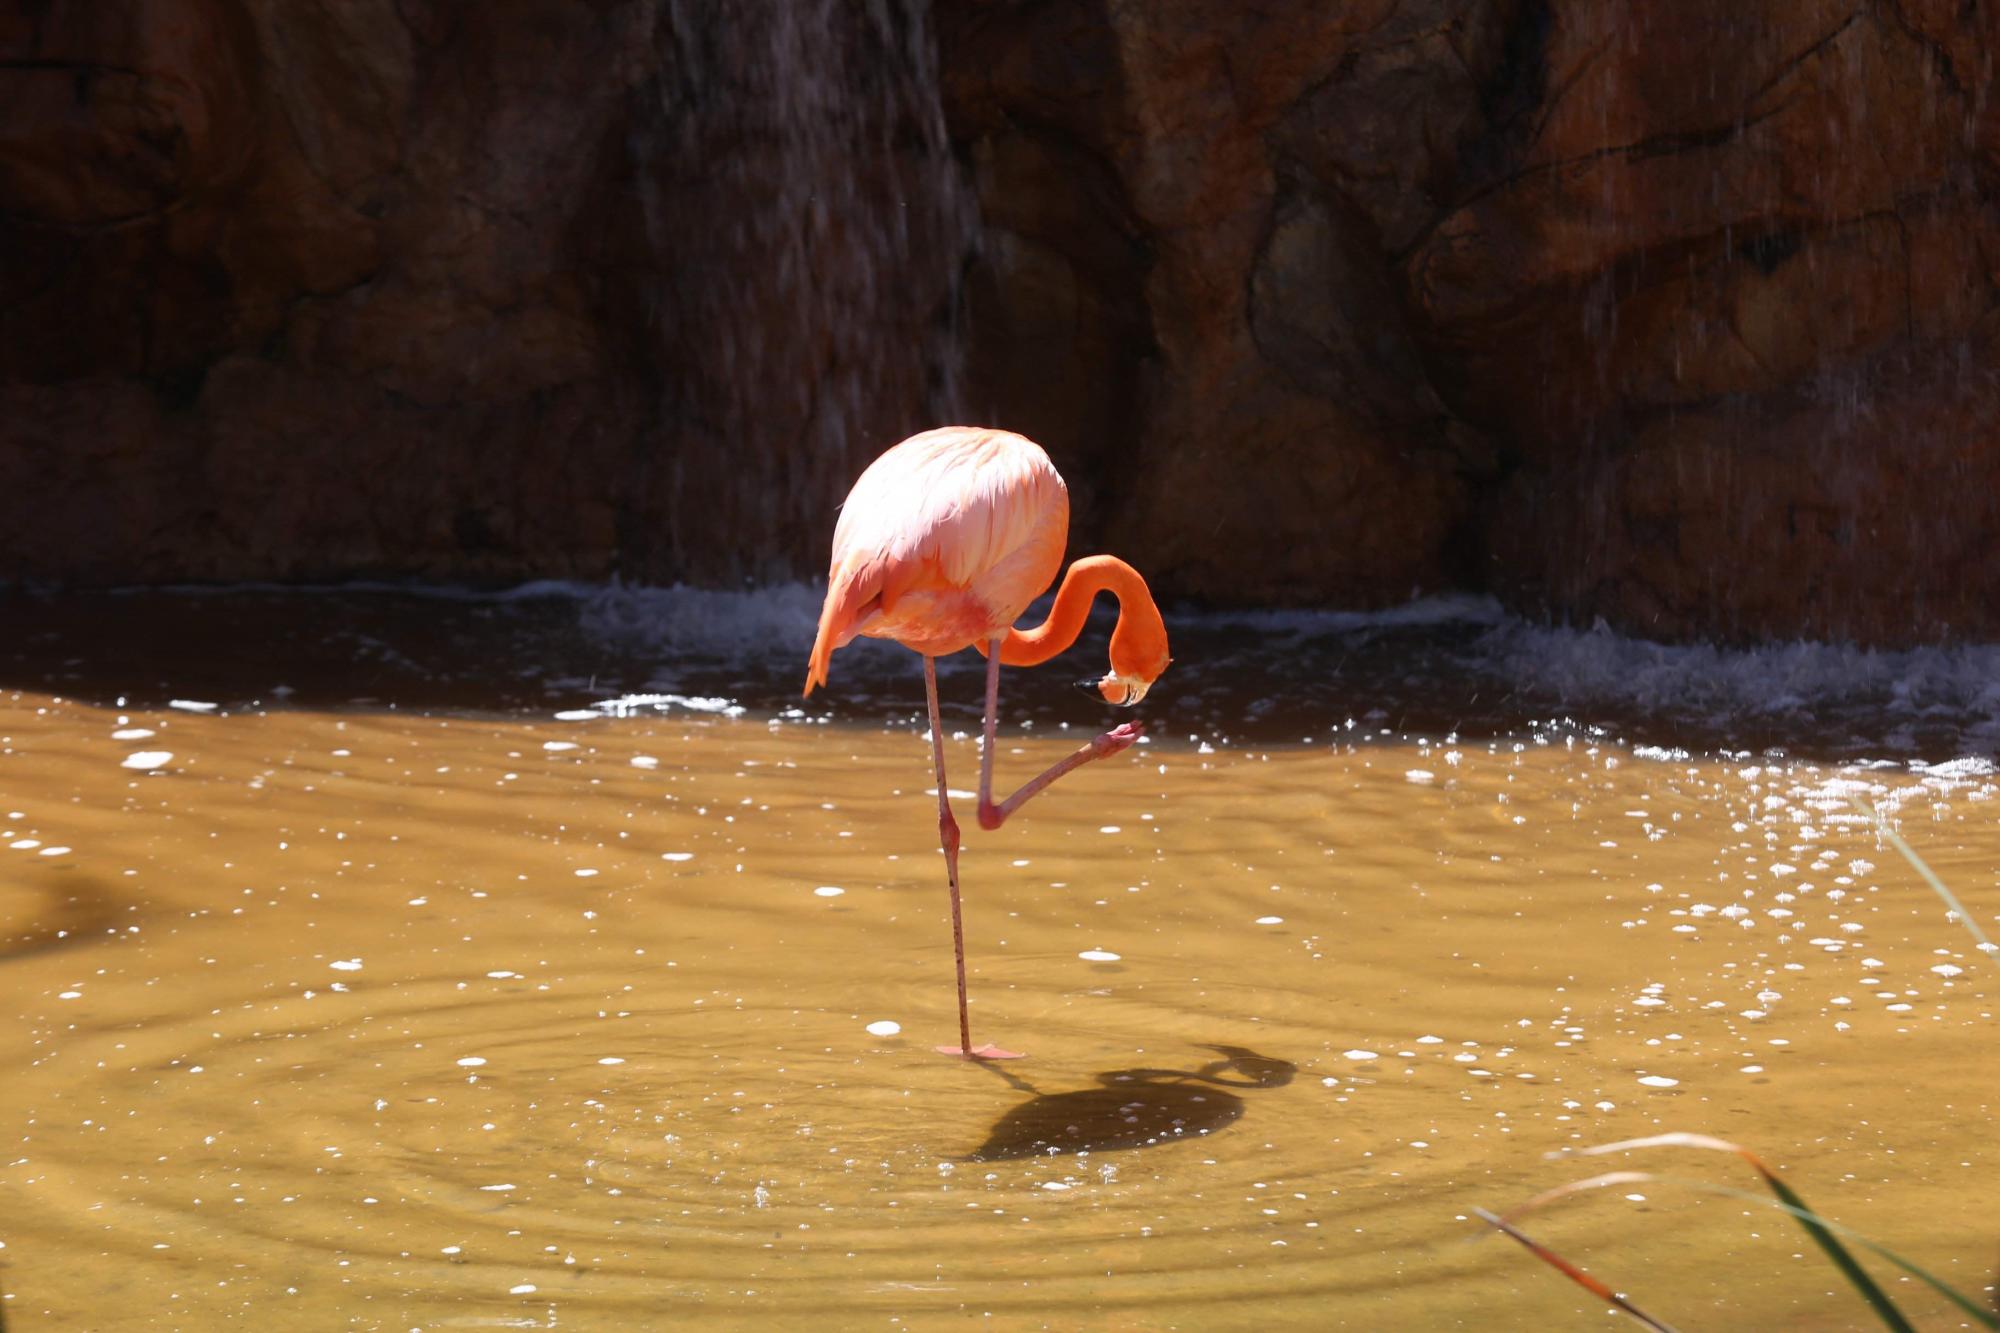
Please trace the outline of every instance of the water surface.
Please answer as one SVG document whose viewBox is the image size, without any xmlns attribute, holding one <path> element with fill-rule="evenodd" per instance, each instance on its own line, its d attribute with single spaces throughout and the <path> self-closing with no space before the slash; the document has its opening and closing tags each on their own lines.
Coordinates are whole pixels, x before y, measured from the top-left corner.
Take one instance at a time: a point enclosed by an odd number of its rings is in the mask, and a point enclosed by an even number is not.
<svg viewBox="0 0 2000 1333">
<path fill-rule="evenodd" d="M 1895 710 L 1898 675 L 1850 654 L 1846 710 L 1822 729 L 1785 701 L 1575 696 L 1578 652 L 1536 677 L 1492 639 L 1532 633 L 1462 609 L 1408 623 L 1196 621 L 1148 708 L 1149 743 L 1072 777 L 997 834 L 964 822 L 974 1034 L 1030 1053 L 1001 1067 L 933 1055 L 956 1035 L 946 906 L 913 673 L 887 653 L 837 658 L 834 701 L 796 706 L 790 608 L 717 635 L 712 608 L 607 626 L 605 606 L 277 593 L 22 602 L 0 705 L 0 994 L 8 1003 L 0 1102 L 0 1290 L 18 1327 L 386 1327 L 924 1326 L 986 1315 L 1005 1327 L 1556 1326 L 1604 1318 L 1586 1297 L 1469 1218 L 1604 1166 L 1549 1153 L 1669 1129 L 1731 1136 L 1783 1164 L 1810 1201 L 1975 1292 L 1992 1282 L 1997 970 L 1851 804 L 1880 807 L 1995 931 L 2000 856 L 1979 686 Z M 1789 1222 L 1755 1206 L 1660 1182 L 1567 1201 L 1528 1221 L 1531 1231 L 1683 1326 L 1850 1327 L 1866 1314 Z M 1036 772 L 1107 720 L 1070 682 L 1094 670 L 1098 646 L 1021 679 L 998 761 L 1004 780 Z M 953 788 L 975 780 L 977 665 L 946 672 Z M 1747 1187 L 1732 1158 L 1655 1153 L 1623 1164 Z M 1956 1326 L 1935 1297 L 1891 1281 L 1918 1319 Z M 1975 677 L 1976 661 L 1925 661 L 1929 681 Z"/>
</svg>

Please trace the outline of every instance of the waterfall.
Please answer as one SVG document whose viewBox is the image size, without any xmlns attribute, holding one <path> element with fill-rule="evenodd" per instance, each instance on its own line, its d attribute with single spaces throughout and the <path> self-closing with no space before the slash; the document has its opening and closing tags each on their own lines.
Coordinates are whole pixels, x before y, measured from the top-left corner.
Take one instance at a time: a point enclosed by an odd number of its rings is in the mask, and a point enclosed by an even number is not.
<svg viewBox="0 0 2000 1333">
<path fill-rule="evenodd" d="M 868 458 L 909 433 L 954 419 L 958 407 L 960 283 L 978 212 L 946 141 L 928 0 L 766 0 L 718 6 L 702 0 L 665 0 L 653 34 L 658 73 L 630 131 L 636 190 L 654 266 L 645 302 L 649 351 L 659 359 L 660 429 L 645 459 L 650 513 L 667 515 L 667 531 L 648 536 L 651 573 L 710 580 L 817 573 L 838 500 Z M 738 539 L 716 543 L 717 513 L 743 517 Z"/>
</svg>

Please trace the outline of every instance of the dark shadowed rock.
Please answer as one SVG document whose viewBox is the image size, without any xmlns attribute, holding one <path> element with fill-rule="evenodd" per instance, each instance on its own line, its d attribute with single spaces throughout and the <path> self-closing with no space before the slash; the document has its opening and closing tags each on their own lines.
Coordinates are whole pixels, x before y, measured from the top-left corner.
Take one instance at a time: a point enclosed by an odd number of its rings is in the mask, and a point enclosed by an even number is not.
<svg viewBox="0 0 2000 1333">
<path fill-rule="evenodd" d="M 709 579 L 800 572 L 819 562 L 844 485 L 884 440 L 935 419 L 956 374 L 949 337 L 971 214 L 952 186 L 921 4 L 853 8 L 832 0 L 741 11 L 649 0 L 370 0 L 305 7 L 268 0 L 43 0 L 0 19 L 0 454 L 0 580 L 324 579 L 368 575 L 512 579 L 543 574 Z"/>
<path fill-rule="evenodd" d="M 367 0 L 304 7 L 271 0 L 36 0 L 0 23 L 0 577 L 99 582 L 372 575 L 508 579 L 548 574 L 718 581 L 818 574 L 839 496 L 874 452 L 950 414 L 1038 437 L 1071 481 L 1077 544 L 1120 549 L 1171 596 L 1369 606 L 1444 586 L 1492 587 L 1520 606 L 1661 635 L 1838 635 L 1881 642 L 1998 632 L 1990 574 L 2000 112 L 1991 93 L 2000 11 L 1946 0 L 1758 2 L 1391 0 L 1285 6 L 1229 0 L 897 0 L 885 5 L 704 6 L 684 0 Z"/>
</svg>

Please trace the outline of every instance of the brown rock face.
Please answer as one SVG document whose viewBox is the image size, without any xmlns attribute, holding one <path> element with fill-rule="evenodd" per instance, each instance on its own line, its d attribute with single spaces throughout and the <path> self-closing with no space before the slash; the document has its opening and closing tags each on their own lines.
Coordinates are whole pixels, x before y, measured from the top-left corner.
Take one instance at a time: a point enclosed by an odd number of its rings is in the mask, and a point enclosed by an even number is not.
<svg viewBox="0 0 2000 1333">
<path fill-rule="evenodd" d="M 717 6 L 682 0 L 365 0 L 307 7 L 270 0 L 35 0 L 0 24 L 0 579 L 607 575 L 707 581 L 818 574 L 839 495 L 879 448 L 946 415 L 1009 426 L 1044 441 L 1071 482 L 1078 544 L 1118 548 L 1173 593 L 1221 601 L 1380 604 L 1449 585 L 1494 589 L 1518 606 L 1659 635 L 1855 637 L 1878 642 L 2000 633 L 1990 573 L 1996 541 L 2000 111 L 1990 96 L 2000 17 L 1957 1 L 1348 0 L 1331 6 L 1222 0 L 908 0 Z"/>
<path fill-rule="evenodd" d="M 1655 634 L 1828 635 L 1884 640 L 2000 630 L 1991 609 L 1947 586 L 1945 574 L 1994 544 L 1990 502 L 1940 489 L 1980 479 L 1993 388 L 1989 80 L 1993 35 L 1971 11 L 1919 5 L 1659 6 L 1631 3 L 1553 10 L 1538 48 L 1533 119 L 1502 163 L 1404 261 L 1411 294 L 1448 398 L 1467 419 L 1505 441 L 1522 465 L 1489 508 L 1498 580 L 1526 602 Z M 1937 519 L 1921 542 L 1891 516 L 1920 511 Z"/>
<path fill-rule="evenodd" d="M 954 130 L 971 140 L 988 243 L 973 304 L 975 338 L 1000 325 L 1029 347 L 975 342 L 973 381 L 1001 415 L 1059 408 L 1046 430 L 1088 456 L 1090 385 L 1118 386 L 1110 455 L 1122 467 L 1119 501 L 1100 505 L 1106 535 L 1163 566 L 1175 588 L 1221 598 L 1378 602 L 1454 580 L 1497 589 L 1518 605 L 1660 635 L 1824 635 L 1884 641 L 2000 631 L 1993 600 L 1962 580 L 1993 550 L 1994 292 L 1994 18 L 1950 3 L 1678 4 L 1439 0 L 1286 7 L 1181 0 L 1175 4 L 950 5 L 943 28 Z M 1060 398 L 1031 367 L 1078 322 L 1078 309 L 1143 335 L 1073 342 Z"/>
<path fill-rule="evenodd" d="M 1387 603 L 1453 579 L 1454 541 L 1487 453 L 1438 401 L 1410 334 L 1397 276 L 1367 203 L 1399 192 L 1342 191 L 1336 153 L 1318 144 L 1340 95 L 1367 106 L 1373 95 L 1353 84 L 1394 83 L 1405 67 L 1382 53 L 1414 39 L 1438 14 L 1400 15 L 1395 4 L 1276 7 L 1200 1 L 1180 4 L 960 5 L 940 10 L 948 111 L 971 150 L 986 242 L 971 291 L 970 395 L 973 413 L 1017 424 L 1046 443 L 1068 475 L 1081 476 L 1079 521 L 1085 535 L 1131 553 L 1167 589 L 1218 600 Z M 1403 165 L 1405 125 L 1352 160 L 1357 173 L 1391 175 Z M 1468 86 L 1420 74 L 1404 96 L 1436 95 L 1439 125 L 1462 113 Z"/>
<path fill-rule="evenodd" d="M 646 0 L 347 0 L 331 6 L 264 0 L 35 0 L 0 23 L 0 392 L 0 581 L 581 575 L 708 579 L 800 571 L 819 561 L 839 490 L 881 443 L 937 417 L 954 371 L 946 339 L 971 217 L 948 164 L 921 4 L 855 8 L 830 0 L 737 9 Z"/>
</svg>

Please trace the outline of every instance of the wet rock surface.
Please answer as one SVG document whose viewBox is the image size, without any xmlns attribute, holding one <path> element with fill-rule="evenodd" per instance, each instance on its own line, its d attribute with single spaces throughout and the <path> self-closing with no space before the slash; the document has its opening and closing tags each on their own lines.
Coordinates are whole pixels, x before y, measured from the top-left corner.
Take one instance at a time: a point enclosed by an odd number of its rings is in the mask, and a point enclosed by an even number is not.
<svg viewBox="0 0 2000 1333">
<path fill-rule="evenodd" d="M 116 7 L 43 0 L 0 21 L 0 580 L 94 583 L 379 575 L 500 580 L 549 575 L 713 582 L 817 574 L 838 499 L 878 448 L 946 414 L 1004 424 L 1043 440 L 1072 484 L 1076 544 L 1124 551 L 1168 594 L 1217 602 L 1382 605 L 1440 587 L 1492 588 L 1520 607 L 1657 636 L 1994 637 L 1996 441 L 1994 16 L 1942 0 L 1783 4 L 1387 0 L 1310 7 L 1221 0 L 962 0 L 730 10 L 658 0 L 277 4 L 267 0 L 156 0 Z"/>
<path fill-rule="evenodd" d="M 1216 3 L 1151 6 L 992 4 L 944 8 L 948 106 L 979 167 L 987 250 L 1009 329 L 1064 330 L 1075 307 L 1110 310 L 1144 335 L 1096 355 L 1094 381 L 1140 385 L 1106 452 L 1132 475 L 1103 525 L 1111 540 L 1153 556 L 1176 588 L 1219 599 L 1378 603 L 1447 583 L 1483 587 L 1550 616 L 1667 637 L 1817 636 L 1887 642 L 2000 632 L 1980 579 L 1993 548 L 1994 262 L 1992 16 L 1945 4 L 1658 5 L 1435 0 L 1312 8 Z M 1032 351 L 976 345 L 971 379 L 1006 410 L 1049 402 L 1015 386 Z M 1020 188 L 1045 175 L 1090 183 L 1093 227 L 1074 224 L 1075 194 Z M 1048 52 L 1098 51 L 1088 98 Z M 1098 234 L 1122 235 L 1140 273 L 1104 264 Z M 1075 416 L 1047 428 L 1086 455 Z"/>
<path fill-rule="evenodd" d="M 808 3 L 740 12 L 653 0 L 388 1 L 304 7 L 267 0 L 150 0 L 119 6 L 48 0 L 0 16 L 0 477 L 0 579 L 94 582 L 367 576 L 516 579 L 538 575 L 712 580 L 795 571 L 820 558 L 833 498 L 878 446 L 854 421 L 894 435 L 935 418 L 950 373 L 946 324 L 970 213 L 934 176 L 950 167 L 940 117 L 911 68 L 935 58 L 919 8 Z"/>
</svg>

